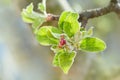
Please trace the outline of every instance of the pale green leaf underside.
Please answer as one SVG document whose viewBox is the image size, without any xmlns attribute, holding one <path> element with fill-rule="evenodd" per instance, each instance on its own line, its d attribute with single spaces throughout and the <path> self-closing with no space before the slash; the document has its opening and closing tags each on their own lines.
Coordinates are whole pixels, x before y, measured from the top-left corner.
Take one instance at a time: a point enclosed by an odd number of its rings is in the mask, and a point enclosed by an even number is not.
<svg viewBox="0 0 120 80">
<path fill-rule="evenodd" d="M 80 49 L 84 51 L 91 52 L 99 52 L 105 50 L 106 46 L 106 43 L 105 45 L 104 41 L 101 40 L 101 39 L 93 37 L 87 37 L 83 39 L 80 41 Z"/>
</svg>

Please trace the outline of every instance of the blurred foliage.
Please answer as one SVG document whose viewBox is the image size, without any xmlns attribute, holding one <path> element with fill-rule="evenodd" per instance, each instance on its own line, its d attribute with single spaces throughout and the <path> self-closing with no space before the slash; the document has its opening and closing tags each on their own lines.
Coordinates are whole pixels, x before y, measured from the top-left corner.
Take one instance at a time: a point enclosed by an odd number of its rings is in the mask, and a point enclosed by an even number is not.
<svg viewBox="0 0 120 80">
<path fill-rule="evenodd" d="M 107 6 L 109 4 L 110 0 L 104 0 L 106 1 L 98 0 L 93 0 L 94 4 L 101 7 L 103 6 Z"/>
<path fill-rule="evenodd" d="M 9 0 L 0 0 L 0 6 L 3 6 L 8 5 L 12 2 Z"/>
</svg>

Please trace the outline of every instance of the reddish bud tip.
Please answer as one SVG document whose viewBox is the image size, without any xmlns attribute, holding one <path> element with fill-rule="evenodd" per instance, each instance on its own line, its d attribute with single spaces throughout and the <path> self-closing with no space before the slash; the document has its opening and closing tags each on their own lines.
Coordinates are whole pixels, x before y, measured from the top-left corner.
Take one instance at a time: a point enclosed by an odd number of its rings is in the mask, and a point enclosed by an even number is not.
<svg viewBox="0 0 120 80">
<path fill-rule="evenodd" d="M 65 41 L 64 36 L 61 36 L 61 37 L 58 47 L 61 48 L 66 44 L 66 39 Z"/>
<path fill-rule="evenodd" d="M 62 38 L 61 37 L 60 43 L 61 45 L 65 45 L 66 44 L 66 40 Z"/>
<path fill-rule="evenodd" d="M 53 19 L 52 14 L 48 14 L 46 20 L 47 21 L 52 21 Z"/>
</svg>

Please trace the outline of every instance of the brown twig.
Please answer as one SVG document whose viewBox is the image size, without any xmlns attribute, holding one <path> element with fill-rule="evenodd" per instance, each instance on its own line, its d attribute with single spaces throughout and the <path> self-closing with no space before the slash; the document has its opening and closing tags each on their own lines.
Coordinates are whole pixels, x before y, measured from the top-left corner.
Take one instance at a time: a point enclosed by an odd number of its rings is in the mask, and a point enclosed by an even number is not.
<svg viewBox="0 0 120 80">
<path fill-rule="evenodd" d="M 120 6 L 118 2 L 118 0 L 111 0 L 108 6 L 101 8 L 93 9 L 84 11 L 79 14 L 80 17 L 79 17 L 78 21 L 82 23 L 82 27 L 85 27 L 87 23 L 88 20 L 90 19 L 104 15 L 105 15 L 111 12 L 116 12 L 114 13 L 120 14 Z M 59 16 L 57 15 L 49 14 L 48 17 L 49 17 L 48 21 L 58 20 L 57 21 L 59 20 Z"/>
<path fill-rule="evenodd" d="M 112 0 L 109 2 L 114 3 L 116 3 L 114 4 L 118 3 L 118 0 Z"/>
</svg>

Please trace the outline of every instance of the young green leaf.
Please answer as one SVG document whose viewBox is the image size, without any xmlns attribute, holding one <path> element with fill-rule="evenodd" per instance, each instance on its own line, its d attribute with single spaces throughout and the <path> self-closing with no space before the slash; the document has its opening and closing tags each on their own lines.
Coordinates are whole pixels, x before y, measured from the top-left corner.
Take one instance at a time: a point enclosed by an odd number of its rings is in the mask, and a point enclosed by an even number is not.
<svg viewBox="0 0 120 80">
<path fill-rule="evenodd" d="M 59 28 L 63 30 L 69 37 L 73 37 L 75 34 L 76 33 L 80 30 L 80 28 L 78 20 L 79 15 L 77 13 L 69 12 L 66 11 L 62 13 L 60 17 L 58 25 L 59 25 Z"/>
<path fill-rule="evenodd" d="M 80 31 L 81 35 L 82 38 L 91 37 L 93 34 L 93 27 L 89 28 L 88 31 L 86 30 L 85 29 Z"/>
<path fill-rule="evenodd" d="M 28 23 L 32 23 L 32 25 L 33 29 L 34 29 L 38 27 L 44 22 L 46 21 L 45 18 L 45 16 L 44 15 L 33 11 L 34 6 L 33 6 L 32 2 L 30 5 L 28 5 L 26 9 L 23 9 L 22 14 L 21 12 L 22 18 L 23 20 Z"/>
<path fill-rule="evenodd" d="M 60 14 L 59 23 L 58 21 L 59 28 L 63 30 L 64 20 L 66 19 L 70 12 L 64 11 L 66 12 L 62 12 L 61 16 Z"/>
<path fill-rule="evenodd" d="M 91 52 L 99 52 L 105 50 L 106 46 L 106 43 L 105 45 L 104 41 L 101 40 L 101 39 L 93 37 L 87 37 L 83 39 L 80 41 L 80 49 L 84 51 Z"/>
<path fill-rule="evenodd" d="M 58 59 L 59 63 L 59 67 L 63 70 L 63 72 L 67 74 L 72 65 L 74 61 L 75 55 L 76 57 L 76 52 L 72 52 L 68 53 L 69 52 L 64 52 L 60 54 L 59 53 Z"/>
<path fill-rule="evenodd" d="M 55 39 L 53 38 L 58 39 L 60 38 L 60 34 L 61 34 L 60 30 L 57 29 L 59 28 L 54 27 L 50 27 L 49 25 L 48 33 L 48 37 L 51 38 Z"/>
<path fill-rule="evenodd" d="M 34 8 L 33 3 L 32 3 L 25 8 L 27 9 L 23 9 L 22 13 L 21 14 L 24 21 L 29 23 L 33 23 L 34 20 L 32 20 L 34 19 L 28 16 L 28 15 L 32 13 L 33 11 L 33 6 Z"/>
<path fill-rule="evenodd" d="M 50 49 L 55 53 L 58 53 L 59 50 L 58 45 L 52 45 Z"/>
<path fill-rule="evenodd" d="M 67 52 L 62 49 L 63 50 L 59 50 L 55 55 L 53 61 L 53 65 L 55 66 L 59 66 L 63 71 L 63 72 L 67 74 L 74 61 L 75 55 L 76 57 L 76 52 L 72 51 L 74 52 Z"/>
<path fill-rule="evenodd" d="M 32 26 L 33 29 L 35 29 L 41 25 L 45 22 L 45 18 L 41 17 L 37 18 L 36 18 L 33 23 Z"/>
<path fill-rule="evenodd" d="M 43 4 L 41 3 L 38 4 L 38 9 L 43 12 L 45 11 L 45 8 Z"/>
<path fill-rule="evenodd" d="M 87 34 L 90 38 L 93 34 L 93 28 L 92 26 L 89 30 L 88 28 Z"/>
<path fill-rule="evenodd" d="M 65 52 L 63 51 L 65 50 L 58 50 L 58 53 L 57 51 L 53 59 L 53 65 L 55 66 L 59 66 L 59 55 Z"/>
<path fill-rule="evenodd" d="M 31 13 L 32 13 L 34 7 L 32 2 L 31 4 L 27 6 L 26 11 L 26 12 Z"/>
<path fill-rule="evenodd" d="M 38 4 L 38 9 L 46 15 L 46 0 L 42 0 L 42 1 L 43 2 Z"/>
<path fill-rule="evenodd" d="M 58 42 L 59 40 L 52 35 L 53 34 L 51 33 L 56 31 L 57 33 L 57 28 L 50 26 L 45 26 L 41 27 L 37 32 L 36 30 L 36 37 L 40 44 L 46 46 L 48 46 L 54 44 L 58 44 Z"/>
<path fill-rule="evenodd" d="M 80 30 L 79 32 L 77 32 L 74 36 L 74 40 L 76 43 L 80 41 L 82 38 Z"/>
</svg>

